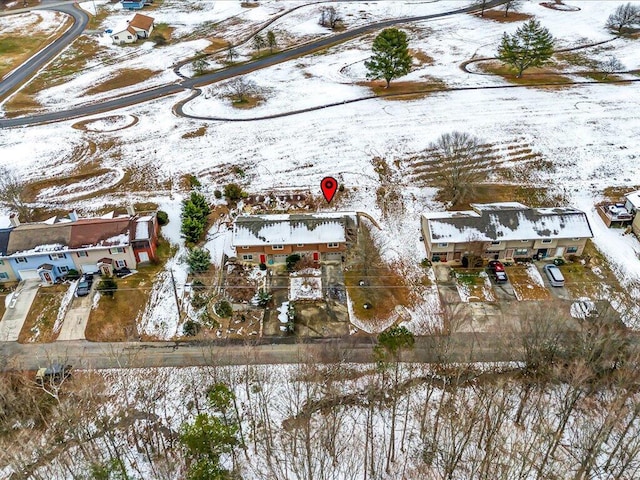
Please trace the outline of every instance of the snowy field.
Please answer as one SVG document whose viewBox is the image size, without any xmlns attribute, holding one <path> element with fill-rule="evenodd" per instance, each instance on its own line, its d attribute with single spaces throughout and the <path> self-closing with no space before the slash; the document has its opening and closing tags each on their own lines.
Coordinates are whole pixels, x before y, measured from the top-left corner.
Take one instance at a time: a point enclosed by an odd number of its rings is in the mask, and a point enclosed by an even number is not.
<svg viewBox="0 0 640 480">
<path fill-rule="evenodd" d="M 526 144 L 555 167 L 553 172 L 533 172 L 521 181 L 567 193 L 571 205 L 587 211 L 598 247 L 607 257 L 625 285 L 640 280 L 639 241 L 604 228 L 593 207 L 608 186 L 629 187 L 640 184 L 640 147 L 634 139 L 640 137 L 640 87 L 635 84 L 578 85 L 555 90 L 528 88 L 498 88 L 434 93 L 424 98 L 401 101 L 373 99 L 275 119 L 236 123 L 232 121 L 201 122 L 177 117 L 170 111 L 175 102 L 187 96 L 188 92 L 94 117 L 84 130 L 70 128 L 75 121 L 0 131 L 3 153 L 0 165 L 19 169 L 20 176 L 32 180 L 64 175 L 78 167 L 75 152 L 92 143 L 99 146 L 93 158 L 116 179 L 127 167 L 146 172 L 151 186 L 170 180 L 175 186 L 183 173 L 198 176 L 208 193 L 236 179 L 229 173 L 235 164 L 247 173 L 240 181 L 248 192 L 266 192 L 287 189 L 309 190 L 318 195 L 321 178 L 333 174 L 350 193 L 329 209 L 366 211 L 382 223 L 383 230 L 377 241 L 386 260 L 404 260 L 415 265 L 426 255 L 419 239 L 419 213 L 444 207 L 433 199 L 435 190 L 411 184 L 408 158 L 422 153 L 440 134 L 461 129 L 491 144 Z M 370 40 L 357 39 L 313 55 L 246 75 L 265 89 L 266 102 L 251 110 L 232 109 L 221 85 L 206 87 L 203 95 L 187 105 L 186 111 L 234 119 L 258 117 L 370 95 L 368 88 L 354 84 L 364 80 L 363 60 L 369 56 Z M 507 86 L 503 78 L 463 73 L 458 64 L 472 57 L 492 56 L 502 32 L 514 30 L 520 23 L 500 23 L 465 15 L 411 25 L 409 46 L 432 56 L 434 64 L 418 66 L 406 79 L 438 78 L 450 86 Z M 603 11 L 613 11 L 615 2 L 569 2 L 582 8 L 581 12 L 559 12 L 525 1 L 522 11 L 537 18 L 559 38 L 559 47 L 572 47 L 615 38 L 604 29 Z M 174 225 L 179 223 L 178 190 L 149 187 L 148 191 L 108 192 L 80 201 L 64 196 L 65 206 L 87 212 L 104 204 L 128 201 L 155 201 L 169 211 Z M 380 183 L 371 161 L 375 156 L 386 159 L 400 183 L 405 210 L 384 218 L 375 198 Z M 629 70 L 639 67 L 638 40 L 614 40 L 592 55 L 596 60 L 615 53 Z M 366 10 L 363 18 L 371 20 L 407 13 L 399 5 L 409 6 L 409 2 L 358 2 L 358 6 L 340 3 L 338 7 Z M 416 317 L 433 315 L 441 309 L 435 288 L 410 314 L 409 325 L 433 325 Z M 257 24 L 288 5 L 263 2 L 244 16 Z M 208 245 L 216 261 L 228 247 L 228 234 L 218 229 L 210 232 Z M 166 325 L 147 312 L 144 330 L 166 338 L 178 327 Z M 236 14 L 237 2 L 225 2 L 235 5 L 222 12 L 205 10 L 199 21 L 218 21 Z M 62 106 L 61 98 L 73 98 L 73 81 L 50 94 L 45 90 L 41 95 Z M 58 204 L 61 192 L 51 188 L 38 196 L 40 206 Z M 311 21 L 317 14 L 317 5 L 297 9 L 294 19 Z M 461 2 L 419 3 L 424 10 L 444 11 Z M 187 51 L 159 60 L 158 69 L 163 69 Z M 166 50 L 149 48 L 149 66 Z M 184 138 L 204 125 L 208 128 L 202 135 Z M 196 25 L 182 19 L 185 34 Z M 167 267 L 184 271 L 184 261 Z M 273 26 L 286 25 L 286 15 Z M 156 311 L 170 311 L 159 304 Z"/>
</svg>

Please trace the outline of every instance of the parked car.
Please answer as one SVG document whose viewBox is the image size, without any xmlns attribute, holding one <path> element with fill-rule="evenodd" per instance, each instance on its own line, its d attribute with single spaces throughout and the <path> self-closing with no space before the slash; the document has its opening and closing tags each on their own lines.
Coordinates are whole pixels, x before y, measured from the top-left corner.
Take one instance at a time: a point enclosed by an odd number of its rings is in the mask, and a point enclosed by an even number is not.
<svg viewBox="0 0 640 480">
<path fill-rule="evenodd" d="M 89 274 L 84 274 L 78 284 L 76 290 L 76 296 L 80 297 L 88 295 L 91 289 L 93 281 L 93 276 Z"/>
<path fill-rule="evenodd" d="M 543 267 L 545 273 L 549 280 L 549 283 L 554 287 L 563 287 L 565 282 L 564 276 L 560 270 L 556 265 L 552 264 L 548 264 Z"/>
<path fill-rule="evenodd" d="M 119 278 L 123 277 L 127 275 L 131 274 L 131 270 L 129 268 L 125 267 L 122 267 L 124 268 L 114 270 L 114 275 Z"/>
<path fill-rule="evenodd" d="M 487 270 L 489 271 L 492 277 L 496 283 L 504 283 L 508 281 L 508 277 L 505 270 L 504 266 L 501 262 L 496 260 L 491 260 L 488 264 Z"/>
<path fill-rule="evenodd" d="M 71 375 L 72 366 L 70 365 L 54 364 L 47 368 L 42 368 L 38 369 L 37 373 L 35 378 L 37 383 L 42 384 L 46 381 L 61 381 Z"/>
</svg>

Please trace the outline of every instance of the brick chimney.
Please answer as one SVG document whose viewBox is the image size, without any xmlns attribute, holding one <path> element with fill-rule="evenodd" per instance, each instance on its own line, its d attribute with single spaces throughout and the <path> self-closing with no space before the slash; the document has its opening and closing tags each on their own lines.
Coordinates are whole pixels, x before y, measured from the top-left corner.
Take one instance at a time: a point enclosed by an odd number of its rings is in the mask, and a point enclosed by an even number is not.
<svg viewBox="0 0 640 480">
<path fill-rule="evenodd" d="M 20 226 L 20 222 L 17 214 L 10 214 L 9 219 L 11 226 L 16 227 Z"/>
<path fill-rule="evenodd" d="M 132 217 L 136 215 L 135 208 L 134 209 L 133 205 L 129 204 L 128 206 L 127 204 L 126 210 L 129 216 Z"/>
<path fill-rule="evenodd" d="M 68 216 L 71 221 L 74 222 L 78 220 L 78 215 L 76 211 L 74 210 L 70 212 L 69 212 Z"/>
</svg>

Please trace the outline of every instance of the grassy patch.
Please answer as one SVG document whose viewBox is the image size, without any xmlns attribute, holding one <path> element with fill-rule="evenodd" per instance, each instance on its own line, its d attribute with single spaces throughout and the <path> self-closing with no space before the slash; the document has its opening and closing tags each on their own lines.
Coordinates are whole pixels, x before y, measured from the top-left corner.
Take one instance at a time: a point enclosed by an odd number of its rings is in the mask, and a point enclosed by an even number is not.
<svg viewBox="0 0 640 480">
<path fill-rule="evenodd" d="M 242 101 L 236 100 L 238 99 L 232 101 L 232 105 L 234 108 L 245 109 L 250 109 L 256 107 L 264 101 L 264 97 L 257 95 L 256 96 L 246 95 Z"/>
<path fill-rule="evenodd" d="M 100 298 L 97 308 L 92 309 L 85 333 L 88 340 L 95 341 L 122 341 L 138 339 L 137 322 L 143 311 L 149 299 L 155 277 L 163 268 L 164 264 L 171 254 L 170 245 L 165 241 L 161 241 L 157 251 L 159 260 L 158 264 L 140 266 L 137 273 L 123 279 L 116 279 L 118 287 L 113 299 L 104 296 Z"/>
<path fill-rule="evenodd" d="M 195 130 L 183 134 L 181 138 L 186 139 L 201 137 L 205 135 L 207 130 L 207 126 L 205 125 L 206 126 L 202 126 Z"/>
<path fill-rule="evenodd" d="M 203 51 L 206 53 L 211 53 L 219 51 L 228 48 L 229 44 L 229 41 L 223 38 L 219 37 L 208 37 L 207 40 L 211 43 Z"/>
<path fill-rule="evenodd" d="M 159 23 L 154 26 L 154 28 L 152 32 L 152 36 L 157 35 L 161 35 L 168 43 L 172 38 L 172 34 L 176 27 L 172 27 L 165 23 Z"/>
<path fill-rule="evenodd" d="M 504 184 L 479 184 L 464 202 L 455 206 L 455 210 L 464 210 L 469 209 L 471 203 L 486 203 L 514 201 L 523 203 L 533 208 L 546 207 L 558 203 L 560 193 L 556 192 L 554 188 L 548 188 L 516 185 Z M 439 193 L 435 199 L 440 198 Z"/>
<path fill-rule="evenodd" d="M 472 302 L 480 301 L 481 302 L 491 302 L 496 300 L 493 290 L 490 283 L 485 276 L 479 276 L 483 270 L 465 269 L 453 269 L 456 281 L 456 285 L 462 299 Z"/>
<path fill-rule="evenodd" d="M 25 114 L 32 113 L 41 109 L 42 105 L 33 97 L 23 92 L 25 91 L 19 91 L 9 98 L 5 104 L 6 114 L 7 118 L 11 118 Z"/>
<path fill-rule="evenodd" d="M 572 66 L 577 66 L 584 67 L 592 69 L 596 68 L 599 63 L 592 59 L 583 51 L 569 51 L 567 52 L 559 52 L 554 54 L 554 58 L 558 61 L 566 63 Z"/>
<path fill-rule="evenodd" d="M 109 16 L 109 10 L 99 7 L 98 6 L 96 15 L 90 15 L 89 22 L 87 28 L 91 30 L 101 29 L 103 21 Z"/>
<path fill-rule="evenodd" d="M 428 65 L 433 65 L 434 59 L 423 51 L 418 49 L 409 49 L 410 54 L 416 61 L 419 66 Z"/>
<path fill-rule="evenodd" d="M 358 244 L 351 249 L 345 271 L 345 284 L 353 305 L 354 313 L 358 319 L 374 322 L 383 321 L 390 317 L 397 305 L 407 305 L 410 301 L 410 291 L 405 282 L 404 278 L 393 265 L 388 265 L 383 261 L 370 233 L 366 227 L 362 226 L 358 233 Z M 364 304 L 370 304 L 372 308 L 364 308 Z M 361 281 L 365 285 L 360 285 Z"/>
<path fill-rule="evenodd" d="M 392 81 L 388 89 L 385 81 L 359 82 L 358 84 L 362 86 L 366 86 L 370 88 L 375 95 L 382 97 L 389 97 L 389 99 L 409 100 L 423 98 L 432 92 L 445 90 L 446 86 L 442 81 L 435 79 L 431 79 L 428 81 L 417 82 L 403 81 Z"/>
<path fill-rule="evenodd" d="M 60 307 L 62 298 L 69 288 L 69 284 L 60 284 L 47 287 L 41 287 L 37 292 L 26 320 L 19 335 L 18 342 L 24 343 L 33 342 L 41 342 L 45 343 L 55 341 L 59 332 L 54 334 L 53 329 Z"/>
<path fill-rule="evenodd" d="M 625 194 L 635 191 L 640 190 L 640 184 L 635 186 L 626 186 L 622 187 L 618 186 L 612 187 L 606 187 L 603 191 L 603 196 L 608 200 L 614 202 L 618 202 L 622 200 Z"/>
<path fill-rule="evenodd" d="M 84 92 L 87 95 L 92 95 L 122 88 L 142 83 L 143 82 L 159 72 L 148 69 L 124 69 L 117 72 L 115 76 L 111 77 L 102 83 L 94 85 L 94 86 Z"/>
<path fill-rule="evenodd" d="M 529 275 L 526 266 L 520 265 L 511 266 L 505 267 L 508 276 L 517 298 L 522 301 L 548 300 L 552 298 L 547 288 L 541 285 Z"/>
<path fill-rule="evenodd" d="M 506 17 L 504 10 L 485 10 L 483 15 L 481 17 L 480 13 L 474 13 L 473 15 L 479 18 L 482 18 L 503 23 L 524 21 L 532 17 L 527 14 L 516 12 L 510 11 Z"/>
<path fill-rule="evenodd" d="M 545 88 L 560 88 L 567 85 L 572 84 L 572 80 L 548 68 L 531 68 L 524 71 L 522 78 L 517 78 L 517 73 L 511 66 L 496 62 L 484 62 L 478 65 L 482 71 L 502 77 L 507 81 L 514 84 L 534 87 L 539 86 Z"/>
</svg>

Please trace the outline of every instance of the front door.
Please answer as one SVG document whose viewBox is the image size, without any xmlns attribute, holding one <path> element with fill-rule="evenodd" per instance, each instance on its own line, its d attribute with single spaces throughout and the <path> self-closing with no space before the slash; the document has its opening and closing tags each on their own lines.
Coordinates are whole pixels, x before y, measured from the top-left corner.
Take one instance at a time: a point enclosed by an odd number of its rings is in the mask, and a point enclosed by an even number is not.
<svg viewBox="0 0 640 480">
<path fill-rule="evenodd" d="M 563 257 L 565 249 L 565 247 L 557 247 L 556 249 L 555 256 L 558 257 Z"/>
<path fill-rule="evenodd" d="M 515 249 L 507 249 L 505 252 L 505 258 L 509 259 L 513 258 L 514 250 Z"/>
<path fill-rule="evenodd" d="M 46 283 L 51 284 L 53 283 L 52 277 L 50 273 L 46 271 L 45 270 L 42 274 L 43 278 Z"/>
<path fill-rule="evenodd" d="M 314 262 L 318 262 L 319 258 L 319 252 L 313 252 L 313 260 Z"/>
<path fill-rule="evenodd" d="M 541 259 L 546 257 L 548 253 L 548 249 L 538 249 L 537 255 L 539 256 L 537 257 Z"/>
<path fill-rule="evenodd" d="M 264 254 L 260 254 L 259 259 L 260 259 L 260 263 L 265 264 L 266 264 L 266 255 Z"/>
</svg>

